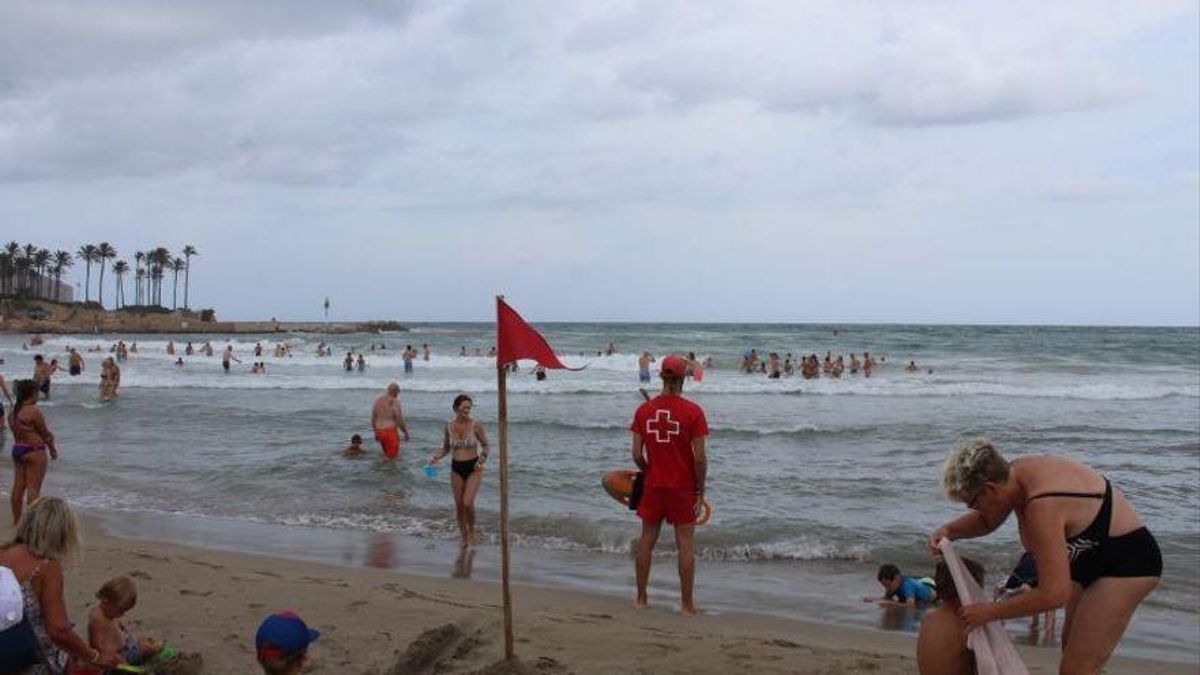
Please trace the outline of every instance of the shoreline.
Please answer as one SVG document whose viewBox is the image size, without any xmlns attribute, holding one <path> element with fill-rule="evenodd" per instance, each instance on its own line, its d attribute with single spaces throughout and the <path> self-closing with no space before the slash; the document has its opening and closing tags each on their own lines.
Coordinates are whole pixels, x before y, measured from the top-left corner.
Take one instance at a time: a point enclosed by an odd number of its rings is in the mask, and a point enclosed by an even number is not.
<svg viewBox="0 0 1200 675">
<path fill-rule="evenodd" d="M 107 523 L 118 514 L 77 507 L 85 537 L 85 560 L 67 568 L 67 607 L 78 626 L 85 617 L 95 590 L 110 576 L 125 574 L 136 580 L 141 600 L 128 618 L 131 629 L 203 655 L 206 672 L 253 672 L 252 642 L 258 621 L 270 611 L 294 609 L 323 634 L 312 650 L 312 672 L 388 672 L 406 652 L 425 650 L 441 672 L 474 672 L 498 661 L 503 655 L 499 584 L 493 580 L 455 578 L 419 572 L 420 558 L 445 555 L 435 545 L 389 552 L 399 560 L 389 569 L 373 568 L 370 560 L 348 552 L 340 564 L 201 547 L 212 542 L 200 537 L 199 545 L 113 534 Z M 742 612 L 710 611 L 688 620 L 675 611 L 673 595 L 653 596 L 650 610 L 635 610 L 630 599 L 601 593 L 519 582 L 513 585 L 517 655 L 532 672 L 592 673 L 647 670 L 655 672 L 847 672 L 908 673 L 915 671 L 915 635 Z M 1194 673 L 1194 664 L 1114 656 L 1106 673 Z M 1057 672 L 1058 648 L 1017 647 L 1032 673 Z M 652 588 L 670 586 L 675 566 L 658 562 Z M 421 634 L 440 628 L 445 645 Z M 482 547 L 481 554 L 498 555 L 493 547 Z M 143 521 L 163 518 L 154 514 L 141 514 Z"/>
</svg>

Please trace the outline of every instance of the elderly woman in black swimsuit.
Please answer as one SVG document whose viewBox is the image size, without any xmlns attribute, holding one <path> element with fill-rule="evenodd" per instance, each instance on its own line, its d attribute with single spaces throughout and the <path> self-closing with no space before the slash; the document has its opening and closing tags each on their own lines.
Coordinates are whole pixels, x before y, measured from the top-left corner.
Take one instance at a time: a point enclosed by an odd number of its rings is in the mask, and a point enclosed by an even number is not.
<svg viewBox="0 0 1200 675">
<path fill-rule="evenodd" d="M 1161 553 L 1156 541 L 1122 493 L 1097 472 L 1072 460 L 1051 456 L 1027 456 L 1008 463 L 988 440 L 976 440 L 959 447 L 946 462 L 941 483 L 948 498 L 965 503 L 972 511 L 938 528 L 928 539 L 932 551 L 943 537 L 953 540 L 983 536 L 997 529 L 1015 511 L 1021 540 L 1036 562 L 1039 585 L 1028 593 L 995 603 L 964 607 L 960 613 L 967 631 L 995 620 L 1032 615 L 1066 605 L 1060 673 L 1099 673 L 1119 642 L 1136 608 L 1159 583 L 1162 571 Z"/>
<path fill-rule="evenodd" d="M 461 545 L 465 547 L 476 541 L 474 502 L 481 483 L 484 466 L 488 456 L 489 446 L 484 426 L 470 417 L 474 401 L 464 394 L 456 397 L 452 406 L 456 417 L 445 426 L 443 448 L 431 458 L 431 464 L 437 465 L 447 454 L 451 454 L 451 482 L 456 511 L 456 518 L 461 536 Z"/>
<path fill-rule="evenodd" d="M 14 525 L 19 521 L 24 505 L 36 501 L 39 497 L 48 466 L 47 450 L 51 459 L 57 459 L 58 453 L 54 437 L 46 425 L 45 419 L 38 405 L 38 386 L 33 380 L 22 380 L 14 383 L 16 400 L 8 422 L 14 437 L 11 453 L 14 466 L 14 481 L 10 498 Z"/>
</svg>

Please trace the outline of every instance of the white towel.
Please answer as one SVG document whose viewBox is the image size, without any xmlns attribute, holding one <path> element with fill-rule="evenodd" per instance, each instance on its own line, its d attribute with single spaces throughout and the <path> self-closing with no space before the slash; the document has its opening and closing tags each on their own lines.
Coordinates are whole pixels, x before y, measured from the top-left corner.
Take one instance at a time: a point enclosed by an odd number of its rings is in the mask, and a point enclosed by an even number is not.
<svg viewBox="0 0 1200 675">
<path fill-rule="evenodd" d="M 1001 621 L 997 620 L 986 624 L 968 634 L 967 639 L 968 648 L 974 652 L 977 670 L 980 675 L 1028 675 L 1028 671 L 1016 651 Z M 938 544 L 953 579 L 961 605 L 966 606 L 989 601 L 980 586 L 974 579 L 956 554 L 949 539 L 943 538 Z"/>
</svg>

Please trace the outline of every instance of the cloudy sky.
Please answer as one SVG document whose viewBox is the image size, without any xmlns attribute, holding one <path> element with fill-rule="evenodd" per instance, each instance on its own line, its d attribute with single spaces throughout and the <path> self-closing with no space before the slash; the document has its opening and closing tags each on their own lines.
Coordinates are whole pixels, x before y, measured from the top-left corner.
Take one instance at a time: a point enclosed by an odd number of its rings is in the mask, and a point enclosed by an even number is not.
<svg viewBox="0 0 1200 675">
<path fill-rule="evenodd" d="M 761 2 L 331 2 L 320 0 L 165 2 L 152 0 L 70 1 L 0 3 L 0 238 L 74 250 L 83 242 L 110 241 L 120 250 L 193 244 L 192 305 L 216 307 L 223 318 L 316 318 L 327 295 L 337 318 L 488 319 L 500 291 L 533 319 L 1164 324 L 1200 324 L 1200 20 L 1196 1 L 970 3 L 897 1 Z"/>
</svg>

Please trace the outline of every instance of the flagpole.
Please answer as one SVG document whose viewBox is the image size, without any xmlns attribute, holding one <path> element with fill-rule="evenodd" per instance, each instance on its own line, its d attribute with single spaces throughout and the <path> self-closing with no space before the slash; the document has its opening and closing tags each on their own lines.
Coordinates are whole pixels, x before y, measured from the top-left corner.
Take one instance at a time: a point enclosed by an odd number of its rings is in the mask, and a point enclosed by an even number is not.
<svg viewBox="0 0 1200 675">
<path fill-rule="evenodd" d="M 497 364 L 498 390 L 498 428 L 500 491 L 500 527 L 502 570 L 502 595 L 505 650 L 505 660 L 511 660 L 515 657 L 512 619 L 512 609 L 509 579 L 508 503 L 508 475 L 507 452 L 508 440 L 506 386 L 507 364 Z"/>
</svg>

